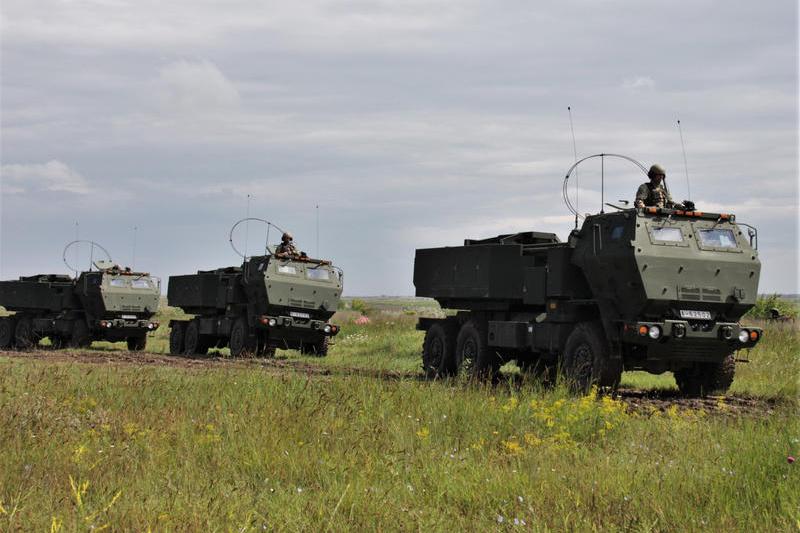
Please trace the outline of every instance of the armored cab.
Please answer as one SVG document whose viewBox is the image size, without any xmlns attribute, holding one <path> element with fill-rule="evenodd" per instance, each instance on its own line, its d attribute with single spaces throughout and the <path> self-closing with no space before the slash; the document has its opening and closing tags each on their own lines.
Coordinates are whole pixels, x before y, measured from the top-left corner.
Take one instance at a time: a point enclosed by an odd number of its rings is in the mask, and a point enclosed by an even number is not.
<svg viewBox="0 0 800 533">
<path fill-rule="evenodd" d="M 159 326 L 152 318 L 158 309 L 160 297 L 160 281 L 144 272 L 133 272 L 106 261 L 97 261 L 94 266 L 98 269 L 80 273 L 77 278 L 64 275 L 49 274 L 21 277 L 17 280 L 0 282 L 0 303 L 6 310 L 15 312 L 12 316 L 0 318 L 0 350 L 12 347 L 27 349 L 33 347 L 43 338 L 49 338 L 53 346 L 87 347 L 95 340 L 126 341 L 130 350 L 144 350 L 146 343 L 146 334 Z"/>
<path fill-rule="evenodd" d="M 451 375 L 461 370 L 491 374 L 507 361 L 515 359 L 521 368 L 553 378 L 558 367 L 582 390 L 594 384 L 616 386 L 623 370 L 644 370 L 652 373 L 673 372 L 680 390 L 691 395 L 727 390 L 733 380 L 736 350 L 753 347 L 761 338 L 761 328 L 740 325 L 741 316 L 756 303 L 760 264 L 750 236 L 736 222 L 734 215 L 707 213 L 677 207 L 673 209 L 649 207 L 588 216 L 580 228 L 572 231 L 567 242 L 560 242 L 555 235 L 531 232 L 465 241 L 464 246 L 416 250 L 414 280 L 417 296 L 433 297 L 445 308 L 459 311 L 443 319 L 421 318 L 417 328 L 426 331 L 422 365 L 429 376 Z"/>
<path fill-rule="evenodd" d="M 192 320 L 171 320 L 170 349 L 171 354 L 203 354 L 213 347 L 229 347 L 233 356 L 250 354 L 264 356 L 273 356 L 276 348 L 295 349 L 320 356 L 327 355 L 329 339 L 339 332 L 338 326 L 328 323 L 337 308 L 342 291 L 343 280 L 341 271 L 329 262 L 298 255 L 279 256 L 272 253 L 247 258 L 240 267 L 229 267 L 168 278 L 168 304 L 179 308 L 195 316 Z"/>
</svg>

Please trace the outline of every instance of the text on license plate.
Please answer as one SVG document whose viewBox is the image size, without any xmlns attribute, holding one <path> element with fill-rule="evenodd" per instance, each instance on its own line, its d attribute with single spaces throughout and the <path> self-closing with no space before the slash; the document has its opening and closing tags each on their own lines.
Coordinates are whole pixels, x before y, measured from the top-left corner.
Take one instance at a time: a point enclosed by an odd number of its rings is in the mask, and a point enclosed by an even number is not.
<svg viewBox="0 0 800 533">
<path fill-rule="evenodd" d="M 306 313 L 298 312 L 291 311 L 289 315 L 295 318 L 309 319 L 310 318 L 310 314 Z"/>
<path fill-rule="evenodd" d="M 681 318 L 688 319 L 711 320 L 711 314 L 709 311 L 687 310 L 680 310 L 680 314 Z"/>
</svg>

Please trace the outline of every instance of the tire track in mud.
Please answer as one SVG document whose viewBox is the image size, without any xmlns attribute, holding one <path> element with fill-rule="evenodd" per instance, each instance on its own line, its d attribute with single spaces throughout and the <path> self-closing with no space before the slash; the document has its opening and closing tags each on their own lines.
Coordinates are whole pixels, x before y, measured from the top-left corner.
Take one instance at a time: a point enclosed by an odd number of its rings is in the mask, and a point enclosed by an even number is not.
<svg viewBox="0 0 800 533">
<path fill-rule="evenodd" d="M 156 366 L 198 370 L 208 370 L 225 368 L 236 369 L 250 369 L 264 371 L 272 375 L 300 374 L 310 377 L 326 378 L 356 376 L 368 377 L 390 381 L 409 380 L 426 381 L 422 373 L 339 366 L 324 366 L 302 361 L 277 358 L 229 358 L 212 355 L 204 356 L 176 356 L 156 353 L 103 350 L 56 350 L 41 349 L 33 351 L 0 351 L 0 358 L 19 359 L 57 363 L 120 366 Z M 664 389 L 644 390 L 621 388 L 613 393 L 613 397 L 627 404 L 632 412 L 645 415 L 654 415 L 672 409 L 700 411 L 710 414 L 735 417 L 740 415 L 769 416 L 782 404 L 789 403 L 789 399 L 739 395 L 711 396 L 703 398 L 690 398 L 681 396 L 677 390 Z M 499 384 L 517 387 L 520 381 L 509 375 L 509 379 L 501 379 Z"/>
</svg>

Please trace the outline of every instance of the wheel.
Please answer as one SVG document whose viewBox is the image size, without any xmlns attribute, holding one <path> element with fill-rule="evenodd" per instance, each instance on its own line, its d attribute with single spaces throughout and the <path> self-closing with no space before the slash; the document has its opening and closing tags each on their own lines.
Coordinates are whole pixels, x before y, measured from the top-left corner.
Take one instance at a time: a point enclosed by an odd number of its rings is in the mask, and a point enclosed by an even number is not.
<svg viewBox="0 0 800 533">
<path fill-rule="evenodd" d="M 11 347 L 14 341 L 14 332 L 16 325 L 13 317 L 4 317 L 0 319 L 0 349 L 7 349 Z"/>
<path fill-rule="evenodd" d="M 483 323 L 473 319 L 465 323 L 459 331 L 456 343 L 455 364 L 456 372 L 472 377 L 481 379 L 494 378 L 497 374 L 502 363 L 501 357 L 493 350 L 487 346 L 487 334 Z"/>
<path fill-rule="evenodd" d="M 232 357 L 247 356 L 251 356 L 257 351 L 257 339 L 255 335 L 251 334 L 250 329 L 244 317 L 240 317 L 235 322 L 231 330 L 230 345 L 230 352 Z"/>
<path fill-rule="evenodd" d="M 301 349 L 301 353 L 318 357 L 323 357 L 327 356 L 329 343 L 329 337 L 326 336 L 316 342 L 304 343 L 303 344 Z"/>
<path fill-rule="evenodd" d="M 14 334 L 16 347 L 19 349 L 24 350 L 30 349 L 34 347 L 36 343 L 32 328 L 32 322 L 30 318 L 20 318 L 16 325 Z"/>
<path fill-rule="evenodd" d="M 455 351 L 456 346 L 454 325 L 449 323 L 435 322 L 426 332 L 423 344 L 422 365 L 426 378 L 432 379 L 454 375 L 456 369 Z"/>
<path fill-rule="evenodd" d="M 146 346 L 147 339 L 146 335 L 141 335 L 139 336 L 129 337 L 126 339 L 128 351 L 140 352 L 144 350 Z"/>
<path fill-rule="evenodd" d="M 597 322 L 584 322 L 578 324 L 569 336 L 566 342 L 563 355 L 562 370 L 572 389 L 577 392 L 587 393 L 593 385 L 615 388 L 621 379 L 622 368 L 620 362 L 615 362 L 610 360 L 609 350 L 601 324 Z"/>
<path fill-rule="evenodd" d="M 199 331 L 199 323 L 196 319 L 191 321 L 190 321 L 186 327 L 184 339 L 184 353 L 187 355 L 203 355 L 207 353 L 208 347 Z"/>
<path fill-rule="evenodd" d="M 172 355 L 180 355 L 184 353 L 185 345 L 185 334 L 186 324 L 183 322 L 173 322 L 170 327 L 169 348 L 169 353 Z"/>
<path fill-rule="evenodd" d="M 717 363 L 696 363 L 691 367 L 682 369 L 674 372 L 676 383 L 681 393 L 686 396 L 699 397 L 714 393 L 727 393 L 733 381 L 735 372 L 735 360 L 733 354 L 729 354 L 721 361 Z"/>
<path fill-rule="evenodd" d="M 91 345 L 92 340 L 90 334 L 88 326 L 85 320 L 81 318 L 73 321 L 71 335 L 68 343 L 71 348 L 85 348 Z"/>
</svg>

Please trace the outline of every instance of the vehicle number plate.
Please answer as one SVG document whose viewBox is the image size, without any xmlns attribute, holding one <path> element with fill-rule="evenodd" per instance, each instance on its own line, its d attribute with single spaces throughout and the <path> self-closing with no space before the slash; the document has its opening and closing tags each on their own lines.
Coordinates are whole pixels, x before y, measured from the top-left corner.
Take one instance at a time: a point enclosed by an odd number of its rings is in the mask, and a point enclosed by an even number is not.
<svg viewBox="0 0 800 533">
<path fill-rule="evenodd" d="M 308 319 L 310 318 L 310 314 L 306 313 L 298 312 L 291 311 L 289 315 L 295 318 Z"/>
<path fill-rule="evenodd" d="M 708 311 L 686 310 L 680 310 L 680 314 L 681 318 L 688 319 L 711 320 L 711 313 Z"/>
<path fill-rule="evenodd" d="M 136 315 L 121 315 L 121 319 L 122 318 L 126 320 L 134 320 L 137 318 Z"/>
</svg>

